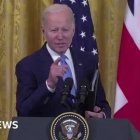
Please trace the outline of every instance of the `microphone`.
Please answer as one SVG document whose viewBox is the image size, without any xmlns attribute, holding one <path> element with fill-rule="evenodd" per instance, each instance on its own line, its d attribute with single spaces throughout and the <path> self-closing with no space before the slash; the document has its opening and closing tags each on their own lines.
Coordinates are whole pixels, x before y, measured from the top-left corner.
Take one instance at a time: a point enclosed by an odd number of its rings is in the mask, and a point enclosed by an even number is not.
<svg viewBox="0 0 140 140">
<path fill-rule="evenodd" d="M 85 100 L 88 94 L 89 90 L 89 84 L 88 80 L 84 80 L 84 82 L 83 80 L 80 86 L 79 97 L 80 95 L 80 103 L 83 104 L 85 103 Z"/>
<path fill-rule="evenodd" d="M 61 102 L 59 103 L 64 104 L 66 99 L 67 99 L 67 97 L 70 93 L 73 86 L 73 79 L 69 77 L 65 79 L 64 84 L 64 88 L 62 92 L 62 95 Z"/>
</svg>

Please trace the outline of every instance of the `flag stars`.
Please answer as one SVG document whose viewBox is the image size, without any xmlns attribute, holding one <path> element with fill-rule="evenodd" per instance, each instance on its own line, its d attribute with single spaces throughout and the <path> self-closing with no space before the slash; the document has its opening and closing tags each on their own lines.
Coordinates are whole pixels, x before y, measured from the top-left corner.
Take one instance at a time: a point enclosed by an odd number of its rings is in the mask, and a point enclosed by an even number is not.
<svg viewBox="0 0 140 140">
<path fill-rule="evenodd" d="M 93 37 L 94 40 L 96 40 L 95 32 L 92 37 Z"/>
<path fill-rule="evenodd" d="M 97 49 L 92 48 L 94 49 L 90 52 L 93 53 L 94 55 L 98 54 L 97 51 Z"/>
<path fill-rule="evenodd" d="M 72 3 L 70 4 L 76 3 L 76 1 L 74 0 L 68 0 Z"/>
<path fill-rule="evenodd" d="M 79 49 L 83 52 L 85 52 L 85 47 L 80 46 L 82 47 Z"/>
<path fill-rule="evenodd" d="M 85 16 L 83 15 L 81 19 L 83 22 L 83 24 L 86 20 L 87 22 L 87 16 Z"/>
<path fill-rule="evenodd" d="M 59 1 L 59 3 L 64 3 L 71 7 L 74 13 L 74 16 L 76 20 L 76 27 L 78 32 L 75 36 L 77 40 L 77 42 L 72 42 L 71 48 L 72 47 L 77 47 L 81 53 L 90 52 L 93 56 L 93 57 L 97 58 L 97 62 L 98 60 L 98 51 L 96 41 L 96 36 L 94 32 L 94 28 L 92 24 L 92 21 L 90 17 L 90 10 L 88 10 L 89 8 L 88 0 L 54 0 L 57 3 Z M 76 46 L 73 44 L 77 44 L 78 41 L 79 45 L 80 46 Z M 78 6 L 78 10 L 77 8 Z M 75 41 L 74 39 L 73 41 Z"/>
<path fill-rule="evenodd" d="M 82 31 L 80 34 L 80 35 L 82 38 L 86 37 L 86 33 Z"/>
<path fill-rule="evenodd" d="M 85 0 L 83 0 L 82 5 L 83 3 L 84 7 L 87 5 L 87 1 Z"/>
</svg>

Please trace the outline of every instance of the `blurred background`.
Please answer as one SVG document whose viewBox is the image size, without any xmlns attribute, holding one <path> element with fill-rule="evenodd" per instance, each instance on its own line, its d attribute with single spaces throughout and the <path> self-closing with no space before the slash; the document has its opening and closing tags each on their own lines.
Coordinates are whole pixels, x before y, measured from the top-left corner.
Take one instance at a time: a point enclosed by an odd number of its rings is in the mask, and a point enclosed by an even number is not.
<svg viewBox="0 0 140 140">
<path fill-rule="evenodd" d="M 16 87 L 15 66 L 18 61 L 24 57 L 30 54 L 42 46 L 43 42 L 43 37 L 41 31 L 41 13 L 43 9 L 53 3 L 53 0 L 0 0 L 0 120 L 11 120 L 12 116 L 16 116 L 15 104 L 16 106 Z M 99 53 L 100 70 L 102 82 L 106 93 L 107 98 L 113 111 L 114 105 L 117 69 L 119 49 L 124 17 L 125 12 L 126 0 L 88 0 L 90 5 L 91 15 L 93 20 L 94 26 L 97 42 Z M 0 130 L 0 140 L 7 140 L 7 130 Z"/>
</svg>

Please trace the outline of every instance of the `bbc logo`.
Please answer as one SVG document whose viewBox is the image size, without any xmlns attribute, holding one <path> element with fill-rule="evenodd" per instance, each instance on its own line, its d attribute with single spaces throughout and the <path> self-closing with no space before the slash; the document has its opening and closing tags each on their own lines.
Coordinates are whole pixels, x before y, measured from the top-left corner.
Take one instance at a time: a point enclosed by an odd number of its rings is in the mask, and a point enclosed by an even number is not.
<svg viewBox="0 0 140 140">
<path fill-rule="evenodd" d="M 18 121 L 0 121 L 0 129 L 18 129 Z"/>
</svg>

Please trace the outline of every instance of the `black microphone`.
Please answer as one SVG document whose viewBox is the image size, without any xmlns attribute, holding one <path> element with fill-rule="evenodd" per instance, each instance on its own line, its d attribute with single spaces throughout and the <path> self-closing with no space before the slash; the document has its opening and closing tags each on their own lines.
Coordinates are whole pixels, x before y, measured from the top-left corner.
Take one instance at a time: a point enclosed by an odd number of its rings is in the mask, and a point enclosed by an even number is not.
<svg viewBox="0 0 140 140">
<path fill-rule="evenodd" d="M 83 80 L 80 86 L 79 97 L 80 95 L 80 103 L 83 104 L 85 103 L 85 100 L 88 94 L 89 90 L 89 84 L 88 80 L 84 80 L 84 82 Z"/>
<path fill-rule="evenodd" d="M 63 88 L 61 102 L 59 103 L 64 104 L 67 98 L 70 93 L 73 86 L 73 79 L 69 77 L 65 79 L 64 84 L 64 88 Z"/>
</svg>

